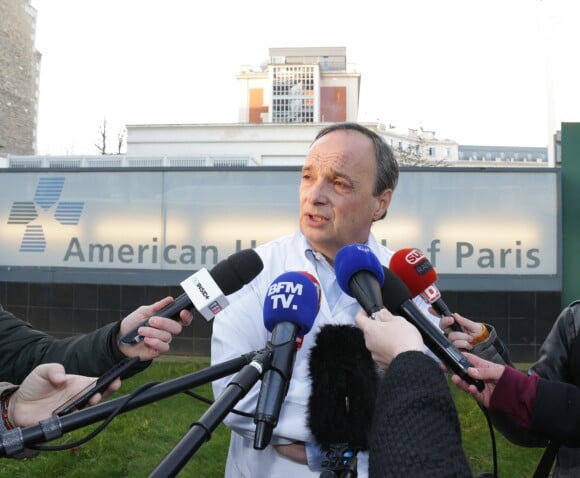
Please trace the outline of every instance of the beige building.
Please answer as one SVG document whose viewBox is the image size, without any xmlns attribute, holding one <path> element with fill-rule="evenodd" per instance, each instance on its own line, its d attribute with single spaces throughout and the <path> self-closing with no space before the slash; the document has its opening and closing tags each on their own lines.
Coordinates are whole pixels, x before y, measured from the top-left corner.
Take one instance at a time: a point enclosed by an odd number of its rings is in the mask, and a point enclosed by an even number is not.
<svg viewBox="0 0 580 478">
<path fill-rule="evenodd" d="M 127 125 L 127 161 L 133 164 L 145 164 L 147 156 L 155 156 L 160 165 L 206 165 L 272 166 L 301 165 L 305 154 L 317 131 L 326 124 L 347 121 L 358 121 L 359 96 L 361 75 L 347 63 L 346 47 L 305 47 L 301 48 L 271 48 L 267 60 L 258 68 L 243 66 L 237 77 L 240 89 L 239 123 L 229 124 L 131 125 Z M 420 129 L 398 130 L 377 122 L 364 124 L 381 134 L 399 155 L 402 162 L 413 164 L 419 161 L 437 163 L 454 163 L 458 157 L 458 144 L 451 140 L 438 140 L 433 132 Z"/>
<path fill-rule="evenodd" d="M 159 124 L 127 125 L 127 155 L 77 156 L 10 156 L 0 161 L 0 167 L 38 167 L 61 168 L 88 167 L 185 167 L 209 166 L 213 167 L 290 166 L 300 166 L 315 135 L 324 125 L 346 121 L 358 122 L 359 96 L 361 76 L 347 61 L 346 47 L 306 47 L 302 48 L 270 48 L 267 60 L 257 68 L 243 66 L 237 77 L 239 84 L 239 122 L 228 124 Z M 363 124 L 381 135 L 394 150 L 403 165 L 453 165 L 458 163 L 458 144 L 454 141 L 437 139 L 435 133 L 420 128 L 403 130 L 378 122 Z"/>
<path fill-rule="evenodd" d="M 22 155 L 34 154 L 36 149 L 37 133 L 37 116 L 40 66 L 41 54 L 35 49 L 36 11 L 30 4 L 30 0 L 0 0 L 0 156 L 5 156 L 9 154 Z"/>
</svg>

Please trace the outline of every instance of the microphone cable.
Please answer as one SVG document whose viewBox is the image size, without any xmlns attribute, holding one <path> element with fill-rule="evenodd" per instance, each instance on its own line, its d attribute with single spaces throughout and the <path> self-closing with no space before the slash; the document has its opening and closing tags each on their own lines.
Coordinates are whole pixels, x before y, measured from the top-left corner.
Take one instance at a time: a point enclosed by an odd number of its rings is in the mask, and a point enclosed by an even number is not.
<svg viewBox="0 0 580 478">
<path fill-rule="evenodd" d="M 84 437 L 74 442 L 60 445 L 53 445 L 33 444 L 28 446 L 28 448 L 40 451 L 61 451 L 77 447 L 87 442 L 95 437 L 109 425 L 115 417 L 119 415 L 127 405 L 133 399 L 144 391 L 156 385 L 161 382 L 150 382 L 152 383 L 147 383 L 135 390 L 124 399 L 98 427 Z"/>
<path fill-rule="evenodd" d="M 497 450 L 496 445 L 495 433 L 493 427 L 490 416 L 486 408 L 479 404 L 478 405 L 485 417 L 488 425 L 489 430 L 492 449 L 493 473 L 491 474 L 488 472 L 484 472 L 478 475 L 476 478 L 498 478 Z"/>
</svg>

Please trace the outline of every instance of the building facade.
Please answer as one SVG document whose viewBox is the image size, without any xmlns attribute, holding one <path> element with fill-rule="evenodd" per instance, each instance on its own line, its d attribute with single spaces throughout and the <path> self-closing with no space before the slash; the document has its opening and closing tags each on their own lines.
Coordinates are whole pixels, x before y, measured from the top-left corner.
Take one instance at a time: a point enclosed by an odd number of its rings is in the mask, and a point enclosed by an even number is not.
<svg viewBox="0 0 580 478">
<path fill-rule="evenodd" d="M 41 54 L 35 49 L 36 11 L 30 4 L 30 0 L 0 0 L 0 157 L 8 154 L 27 155 L 34 154 L 36 150 L 39 79 Z"/>
<path fill-rule="evenodd" d="M 361 75 L 348 65 L 345 47 L 305 47 L 303 48 L 270 48 L 268 60 L 257 70 L 245 66 L 237 77 L 240 87 L 239 123 L 307 123 L 356 121 L 358 117 L 358 107 Z"/>
</svg>

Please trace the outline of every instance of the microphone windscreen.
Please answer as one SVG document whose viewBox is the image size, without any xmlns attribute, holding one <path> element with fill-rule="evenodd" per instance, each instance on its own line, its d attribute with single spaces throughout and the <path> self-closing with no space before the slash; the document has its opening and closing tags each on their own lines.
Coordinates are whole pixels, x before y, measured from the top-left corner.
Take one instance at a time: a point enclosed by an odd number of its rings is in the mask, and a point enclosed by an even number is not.
<svg viewBox="0 0 580 478">
<path fill-rule="evenodd" d="M 215 267 L 211 269 L 210 274 L 225 295 L 232 294 L 253 280 L 263 269 L 263 263 L 259 255 L 252 249 L 245 249 L 230 256 L 226 259 L 218 263 Z"/>
<path fill-rule="evenodd" d="M 310 352 L 309 369 L 312 390 L 308 403 L 308 425 L 316 441 L 325 449 L 329 449 L 331 445 L 344 443 L 349 444 L 349 448 L 359 450 L 368 448 L 368 434 L 374 410 L 378 381 L 375 365 L 370 353 L 366 348 L 362 331 L 356 327 L 348 325 L 327 325 L 322 327 Z"/>
<path fill-rule="evenodd" d="M 278 323 L 289 322 L 299 327 L 298 336 L 306 335 L 310 330 L 318 313 L 320 304 L 320 287 L 317 280 L 310 274 L 292 271 L 281 274 L 269 287 L 264 304 L 264 324 L 267 330 L 271 332 Z"/>
<path fill-rule="evenodd" d="M 337 281 L 341 289 L 347 294 L 352 296 L 349 285 L 351 278 L 357 273 L 363 271 L 367 271 L 376 277 L 381 287 L 384 281 L 384 276 L 383 267 L 375 254 L 371 251 L 369 247 L 363 244 L 353 244 L 345 246 L 338 251 L 334 261 L 334 265 Z"/>
<path fill-rule="evenodd" d="M 382 289 L 382 297 L 384 306 L 392 313 L 396 314 L 399 308 L 406 300 L 410 300 L 413 296 L 407 287 L 400 278 L 388 269 L 384 267 L 385 280 Z"/>
<path fill-rule="evenodd" d="M 393 254 L 388 268 L 399 277 L 409 289 L 413 297 L 417 296 L 437 281 L 437 273 L 427 258 L 420 250 L 413 248 L 407 248 L 399 250 Z"/>
</svg>

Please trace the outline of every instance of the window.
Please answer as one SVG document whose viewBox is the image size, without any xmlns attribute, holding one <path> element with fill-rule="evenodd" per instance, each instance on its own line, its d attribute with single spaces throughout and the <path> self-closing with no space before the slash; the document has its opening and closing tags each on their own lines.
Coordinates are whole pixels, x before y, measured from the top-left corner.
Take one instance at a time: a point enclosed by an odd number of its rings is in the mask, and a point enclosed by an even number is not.
<svg viewBox="0 0 580 478">
<path fill-rule="evenodd" d="M 316 67 L 312 66 L 300 65 L 293 66 L 285 65 L 273 65 L 272 102 L 272 123 L 310 123 L 314 122 L 314 90 Z"/>
</svg>

